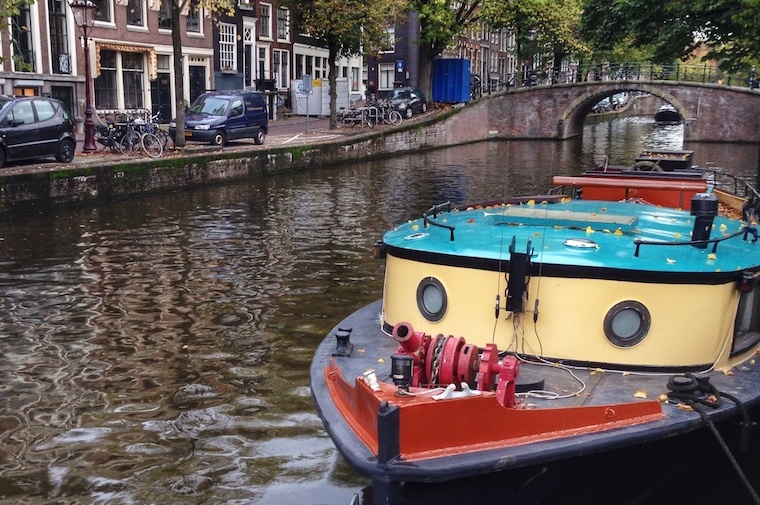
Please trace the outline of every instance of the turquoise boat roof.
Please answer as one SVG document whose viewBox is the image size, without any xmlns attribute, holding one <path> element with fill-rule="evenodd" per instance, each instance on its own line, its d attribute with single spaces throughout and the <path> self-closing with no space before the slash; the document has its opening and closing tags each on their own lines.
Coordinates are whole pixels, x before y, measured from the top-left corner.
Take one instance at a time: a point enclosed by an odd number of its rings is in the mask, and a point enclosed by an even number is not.
<svg viewBox="0 0 760 505">
<path fill-rule="evenodd" d="M 455 230 L 439 226 L 427 226 L 422 218 L 399 225 L 385 234 L 384 243 L 392 250 L 405 251 L 405 255 L 423 259 L 425 254 L 485 260 L 509 260 L 509 249 L 514 239 L 516 252 L 526 253 L 530 241 L 532 251 L 531 262 L 563 266 L 577 266 L 636 271 L 686 273 L 732 272 L 757 269 L 760 264 L 760 241 L 754 242 L 752 233 L 744 240 L 744 233 L 719 242 L 714 253 L 712 243 L 701 249 L 690 245 L 666 246 L 648 245 L 647 242 L 676 244 L 690 241 L 695 218 L 687 211 L 639 203 L 566 199 L 558 202 L 539 202 L 458 209 L 427 216 L 429 220 Z M 710 239 L 725 237 L 744 230 L 742 220 L 716 216 L 713 223 Z M 643 241 L 636 256 L 636 240 Z"/>
</svg>

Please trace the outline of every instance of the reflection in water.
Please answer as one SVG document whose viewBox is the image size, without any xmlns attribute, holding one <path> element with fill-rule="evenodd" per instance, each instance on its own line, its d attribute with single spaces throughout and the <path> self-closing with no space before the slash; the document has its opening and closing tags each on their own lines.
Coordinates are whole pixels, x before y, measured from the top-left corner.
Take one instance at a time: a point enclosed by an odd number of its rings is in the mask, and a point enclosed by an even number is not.
<svg viewBox="0 0 760 505">
<path fill-rule="evenodd" d="M 343 464 L 313 408 L 308 387 L 308 370 L 312 352 L 326 333 L 350 311 L 381 296 L 382 264 L 370 259 L 371 244 L 390 226 L 447 199 L 457 204 L 545 190 L 553 174 L 575 174 L 607 157 L 612 164 L 627 164 L 644 147 L 678 147 L 678 131 L 655 130 L 650 121 L 630 118 L 586 127 L 584 137 L 565 142 L 510 142 L 484 143 L 303 174 L 290 175 L 24 218 L 0 223 L 0 282 L 4 288 L 0 306 L 0 390 L 5 401 L 0 409 L 0 497 L 23 503 L 176 503 L 345 504 L 368 483 Z M 696 145 L 695 162 L 735 167 L 737 173 L 753 175 L 757 162 L 756 146 Z"/>
</svg>

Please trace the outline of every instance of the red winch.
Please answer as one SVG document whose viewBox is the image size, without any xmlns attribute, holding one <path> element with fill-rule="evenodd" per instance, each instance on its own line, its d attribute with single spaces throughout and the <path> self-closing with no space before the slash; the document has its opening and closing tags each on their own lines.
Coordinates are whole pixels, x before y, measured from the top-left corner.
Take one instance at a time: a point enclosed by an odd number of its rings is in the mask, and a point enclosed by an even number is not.
<svg viewBox="0 0 760 505">
<path fill-rule="evenodd" d="M 399 344 L 394 356 L 411 362 L 411 371 L 409 380 L 401 379 L 401 383 L 417 387 L 435 387 L 453 384 L 460 390 L 461 384 L 476 385 L 479 391 L 492 391 L 496 389 L 498 403 L 506 407 L 515 407 L 515 382 L 519 372 L 519 362 L 515 356 L 509 355 L 499 361 L 498 349 L 495 344 L 486 344 L 481 355 L 476 345 L 467 344 L 463 337 L 445 336 L 441 334 L 435 337 L 415 331 L 410 323 L 402 322 L 394 326 L 392 336 Z M 393 371 L 394 380 L 397 374 Z"/>
</svg>

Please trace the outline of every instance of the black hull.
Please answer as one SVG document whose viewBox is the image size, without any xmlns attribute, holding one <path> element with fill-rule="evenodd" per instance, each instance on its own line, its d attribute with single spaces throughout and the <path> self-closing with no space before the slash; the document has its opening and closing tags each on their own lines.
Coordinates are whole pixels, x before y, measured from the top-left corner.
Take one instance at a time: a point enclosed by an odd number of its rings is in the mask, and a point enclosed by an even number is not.
<svg viewBox="0 0 760 505">
<path fill-rule="evenodd" d="M 598 433 L 541 442 L 515 447 L 462 454 L 413 462 L 393 459 L 384 464 L 361 442 L 338 411 L 327 390 L 324 370 L 335 349 L 334 333 L 339 328 L 353 328 L 351 339 L 359 353 L 355 352 L 351 358 L 334 358 L 346 379 L 353 379 L 369 368 L 376 368 L 381 381 L 385 378 L 377 359 L 365 360 L 368 356 L 387 355 L 388 362 L 396 343 L 380 331 L 379 301 L 356 312 L 340 323 L 318 347 L 311 369 L 312 396 L 326 429 L 344 458 L 355 470 L 372 479 L 373 504 L 474 503 L 565 503 L 570 496 L 573 503 L 609 503 L 612 495 L 615 503 L 654 503 L 656 499 L 646 501 L 645 487 L 666 488 L 673 485 L 673 479 L 684 479 L 683 486 L 700 489 L 706 481 L 694 481 L 690 475 L 696 475 L 704 467 L 726 477 L 715 486 L 729 486 L 740 498 L 734 503 L 753 503 L 751 496 L 713 435 L 696 413 L 669 407 L 666 419 Z M 708 413 L 712 422 L 717 426 L 732 452 L 749 471 L 755 486 L 760 485 L 760 432 L 753 437 L 749 456 L 739 456 L 740 411 L 729 402 Z M 739 378 L 715 374 L 710 378 L 719 390 L 739 395 L 757 421 L 760 417 L 760 365 L 747 365 Z M 661 377 L 643 378 L 646 391 L 655 391 L 655 384 L 668 379 Z M 602 403 L 610 403 L 601 390 L 593 399 Z M 477 414 L 473 414 L 473 430 L 478 428 Z M 493 498 L 484 500 L 485 494 L 493 494 Z"/>
</svg>

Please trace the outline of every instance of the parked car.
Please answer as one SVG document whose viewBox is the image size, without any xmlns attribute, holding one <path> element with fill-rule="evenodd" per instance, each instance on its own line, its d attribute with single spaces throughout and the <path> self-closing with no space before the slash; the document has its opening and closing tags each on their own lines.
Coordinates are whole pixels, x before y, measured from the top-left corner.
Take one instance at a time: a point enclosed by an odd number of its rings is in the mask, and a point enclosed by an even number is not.
<svg viewBox="0 0 760 505">
<path fill-rule="evenodd" d="M 204 93 L 193 102 L 185 114 L 185 136 L 187 140 L 209 142 L 214 145 L 223 146 L 230 140 L 245 138 L 253 138 L 254 142 L 259 145 L 264 143 L 268 130 L 268 116 L 266 102 L 262 93 L 253 91 L 239 90 L 229 90 Z M 169 128 L 170 134 L 174 138 L 176 130 L 176 118 L 170 122 Z"/>
<path fill-rule="evenodd" d="M 612 108 L 610 97 L 606 97 L 592 107 L 592 113 L 598 113 L 609 112 Z"/>
<path fill-rule="evenodd" d="M 401 113 L 405 118 L 411 118 L 414 113 L 423 113 L 427 111 L 427 106 L 424 94 L 420 89 L 407 87 L 393 89 L 386 98 L 390 100 L 395 110 Z"/>
<path fill-rule="evenodd" d="M 0 168 L 8 161 L 13 161 L 54 156 L 58 162 L 70 163 L 75 156 L 76 139 L 72 122 L 62 103 L 56 99 L 39 97 L 18 97 L 0 96 Z"/>
</svg>

